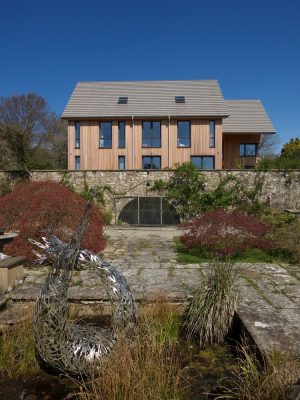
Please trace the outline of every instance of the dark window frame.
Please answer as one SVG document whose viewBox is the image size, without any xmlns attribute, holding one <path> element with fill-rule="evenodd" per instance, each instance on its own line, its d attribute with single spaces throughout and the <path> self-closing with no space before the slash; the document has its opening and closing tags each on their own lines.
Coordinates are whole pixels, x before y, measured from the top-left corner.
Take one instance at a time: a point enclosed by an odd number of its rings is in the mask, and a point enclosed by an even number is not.
<svg viewBox="0 0 300 400">
<path fill-rule="evenodd" d="M 81 139 L 80 141 L 81 137 L 81 123 L 80 121 L 76 121 L 74 122 L 75 130 L 75 149 L 80 149 Z M 80 144 L 77 144 L 78 143 Z"/>
<path fill-rule="evenodd" d="M 216 125 L 216 121 L 214 120 L 210 120 L 209 123 L 209 148 L 215 148 L 215 137 Z M 213 132 L 212 129 L 212 123 L 213 125 Z"/>
<path fill-rule="evenodd" d="M 126 168 L 126 159 L 125 155 L 119 155 L 118 158 L 118 170 L 125 170 Z M 120 159 L 124 159 L 124 168 L 120 168 Z"/>
<path fill-rule="evenodd" d="M 150 120 L 145 120 L 143 121 L 142 122 L 142 148 L 161 148 L 161 125 L 161 121 L 156 120 L 154 121 Z M 144 123 L 158 123 L 160 124 L 159 127 L 159 146 L 153 146 L 152 143 L 151 144 L 151 146 L 144 145 Z M 149 137 L 150 143 L 153 140 L 158 140 L 158 139 L 152 139 L 152 137 Z M 153 128 L 150 129 L 153 130 Z"/>
<path fill-rule="evenodd" d="M 258 144 L 256 143 L 240 143 L 239 147 L 239 151 L 240 157 L 257 157 L 258 153 Z M 247 145 L 255 146 L 255 154 L 253 155 L 247 155 L 246 152 L 246 146 L 249 146 Z M 243 154 L 241 154 L 241 146 L 243 146 Z"/>
<path fill-rule="evenodd" d="M 151 170 L 161 170 L 161 156 L 149 155 L 143 155 L 142 158 L 142 169 Z M 159 160 L 160 168 L 144 168 L 144 164 L 143 161 L 145 157 L 146 159 L 146 157 L 151 159 L 154 158 L 159 158 L 160 162 Z M 151 161 L 151 165 L 153 166 L 153 161 Z"/>
<path fill-rule="evenodd" d="M 112 149 L 112 129 L 113 126 L 112 121 L 100 121 L 99 124 L 99 149 Z M 111 128 L 110 135 L 110 139 L 105 138 L 101 138 L 101 125 L 104 124 L 108 124 L 106 123 L 110 123 Z M 101 140 L 109 140 L 111 143 L 111 145 L 109 146 L 101 146 Z"/>
<path fill-rule="evenodd" d="M 195 158 L 200 158 L 201 160 L 201 164 L 203 164 L 203 158 L 212 158 L 213 162 L 213 168 L 208 170 L 215 170 L 215 156 L 213 155 L 191 155 L 190 157 L 190 161 L 193 165 L 192 159 Z M 207 170 L 204 168 L 197 168 L 195 169 L 202 170 Z"/>
<path fill-rule="evenodd" d="M 126 121 L 119 121 L 118 124 L 118 148 L 126 148 Z M 120 137 L 120 124 L 124 124 L 124 139 L 121 140 Z M 124 144 L 122 145 L 121 145 L 123 142 L 124 140 Z"/>
<path fill-rule="evenodd" d="M 76 155 L 75 158 L 75 170 L 81 170 L 81 162 L 80 155 Z M 77 162 L 79 159 L 79 168 L 77 168 Z"/>
<path fill-rule="evenodd" d="M 177 148 L 191 148 L 191 124 L 192 126 L 191 120 L 177 120 Z M 188 122 L 189 124 L 189 145 L 187 146 L 179 146 L 179 123 L 181 123 L 182 122 Z"/>
</svg>

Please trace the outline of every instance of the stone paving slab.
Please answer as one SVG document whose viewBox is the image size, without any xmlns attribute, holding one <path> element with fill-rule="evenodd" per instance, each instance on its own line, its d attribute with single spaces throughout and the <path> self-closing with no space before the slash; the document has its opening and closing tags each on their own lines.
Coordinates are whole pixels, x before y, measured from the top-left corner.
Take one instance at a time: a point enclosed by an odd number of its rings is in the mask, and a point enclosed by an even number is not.
<svg viewBox="0 0 300 400">
<path fill-rule="evenodd" d="M 123 272 L 137 301 L 142 301 L 155 297 L 159 294 L 163 295 L 173 301 L 183 301 L 191 294 L 192 288 L 196 286 L 199 278 L 197 273 L 199 269 L 206 271 L 209 267 L 209 263 L 197 264 L 177 264 L 176 259 L 176 253 L 173 238 L 181 233 L 175 228 L 144 228 L 134 229 L 106 229 L 109 240 L 103 256 L 110 261 Z M 240 277 L 240 301 L 238 309 L 238 313 L 247 329 L 261 350 L 267 350 L 273 346 L 280 350 L 288 348 L 300 356 L 300 267 L 296 266 L 262 263 L 256 264 L 244 263 L 238 266 Z M 108 298 L 99 278 L 94 271 L 74 271 L 69 294 L 69 301 L 100 301 L 107 302 Z M 16 301 L 21 300 L 34 301 L 38 295 L 48 271 L 46 267 L 25 270 L 25 281 L 23 285 L 12 292 L 9 297 Z"/>
</svg>

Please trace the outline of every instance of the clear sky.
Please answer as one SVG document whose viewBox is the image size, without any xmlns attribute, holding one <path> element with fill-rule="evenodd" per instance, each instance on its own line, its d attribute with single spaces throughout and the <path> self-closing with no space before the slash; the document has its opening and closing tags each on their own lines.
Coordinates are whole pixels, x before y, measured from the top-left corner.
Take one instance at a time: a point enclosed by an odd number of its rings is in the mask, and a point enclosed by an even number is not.
<svg viewBox="0 0 300 400">
<path fill-rule="evenodd" d="M 0 0 L 0 97 L 29 92 L 35 92 L 45 97 L 53 111 L 61 113 L 77 81 L 193 79 L 218 79 L 225 99 L 245 98 L 258 98 L 262 100 L 282 141 L 300 135 L 300 0 L 205 0 L 141 1 L 51 0 L 28 1 Z"/>
</svg>

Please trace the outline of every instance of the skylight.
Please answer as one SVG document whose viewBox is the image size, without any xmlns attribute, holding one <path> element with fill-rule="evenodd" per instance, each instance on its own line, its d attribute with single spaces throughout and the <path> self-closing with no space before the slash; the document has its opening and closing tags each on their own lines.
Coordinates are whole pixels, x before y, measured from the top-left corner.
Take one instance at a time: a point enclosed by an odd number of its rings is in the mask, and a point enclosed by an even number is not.
<svg viewBox="0 0 300 400">
<path fill-rule="evenodd" d="M 128 102 L 128 97 L 119 97 L 118 100 L 118 104 L 127 104 Z"/>
<path fill-rule="evenodd" d="M 185 96 L 175 96 L 175 103 L 185 103 Z"/>
</svg>

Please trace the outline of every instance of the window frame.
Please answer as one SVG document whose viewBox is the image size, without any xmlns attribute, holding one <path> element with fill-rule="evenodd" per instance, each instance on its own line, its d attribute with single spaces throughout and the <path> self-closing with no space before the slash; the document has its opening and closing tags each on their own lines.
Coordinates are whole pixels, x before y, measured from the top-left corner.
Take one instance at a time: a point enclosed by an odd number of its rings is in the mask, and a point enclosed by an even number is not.
<svg viewBox="0 0 300 400">
<path fill-rule="evenodd" d="M 75 170 L 77 171 L 81 170 L 81 162 L 80 155 L 75 155 Z M 77 168 L 77 162 L 79 159 L 79 168 Z"/>
<path fill-rule="evenodd" d="M 216 121 L 214 120 L 210 120 L 209 123 L 209 148 L 213 148 L 217 147 L 215 146 L 216 142 L 215 138 L 216 128 Z M 213 133 L 212 130 L 212 122 L 213 124 Z"/>
<path fill-rule="evenodd" d="M 112 149 L 112 129 L 113 125 L 112 121 L 99 121 L 99 149 Z M 101 125 L 103 124 L 107 124 L 109 123 L 111 128 L 110 131 L 110 139 L 111 145 L 109 146 L 101 146 L 101 140 L 107 140 L 107 138 L 101 138 L 101 129 L 102 131 Z"/>
<path fill-rule="evenodd" d="M 215 156 L 213 155 L 191 155 L 190 157 L 190 161 L 195 167 L 197 170 L 215 170 Z M 212 158 L 213 162 L 213 168 L 209 169 L 204 168 L 196 168 L 196 166 L 193 164 L 192 159 L 195 158 L 200 158 L 201 160 L 201 167 L 203 164 L 203 158 Z"/>
<path fill-rule="evenodd" d="M 191 148 L 191 120 L 177 120 L 177 148 Z M 181 123 L 182 122 L 188 122 L 189 124 L 189 145 L 187 146 L 179 146 L 179 123 Z"/>
<path fill-rule="evenodd" d="M 161 148 L 161 121 L 159 120 L 143 120 L 142 123 L 142 148 Z M 155 139 L 150 138 L 151 144 L 151 146 L 145 146 L 144 143 L 144 123 L 159 123 L 159 146 L 153 146 L 152 144 L 152 140 L 157 140 Z M 152 129 L 153 131 L 153 128 Z"/>
<path fill-rule="evenodd" d="M 126 121 L 118 121 L 118 148 L 126 148 Z M 120 124 L 124 124 L 124 139 L 122 141 L 124 140 L 124 145 L 122 146 L 119 144 L 121 143 L 120 136 Z"/>
<path fill-rule="evenodd" d="M 126 156 L 124 155 L 119 155 L 118 158 L 118 170 L 125 170 L 126 168 Z M 120 159 L 124 159 L 124 168 L 120 168 Z"/>
<path fill-rule="evenodd" d="M 81 137 L 81 121 L 74 121 L 75 133 L 75 149 L 80 149 L 81 139 L 80 141 Z M 80 144 L 78 145 L 77 146 L 77 141 Z M 79 126 L 79 130 L 78 128 Z"/>
<path fill-rule="evenodd" d="M 161 170 L 161 156 L 151 155 L 143 155 L 142 158 L 142 169 L 149 170 Z M 151 159 L 155 157 L 155 158 L 159 158 L 159 160 L 160 168 L 144 168 L 144 166 L 143 159 L 146 158 L 146 157 Z M 151 166 L 153 166 L 153 161 L 151 161 Z"/>
<path fill-rule="evenodd" d="M 240 143 L 239 148 L 239 153 L 240 157 L 257 157 L 258 155 L 258 144 L 256 143 Z M 255 146 L 255 154 L 253 155 L 247 155 L 246 152 L 246 146 L 249 146 L 247 145 Z M 243 146 L 243 154 L 241 154 L 241 146 Z"/>
</svg>

